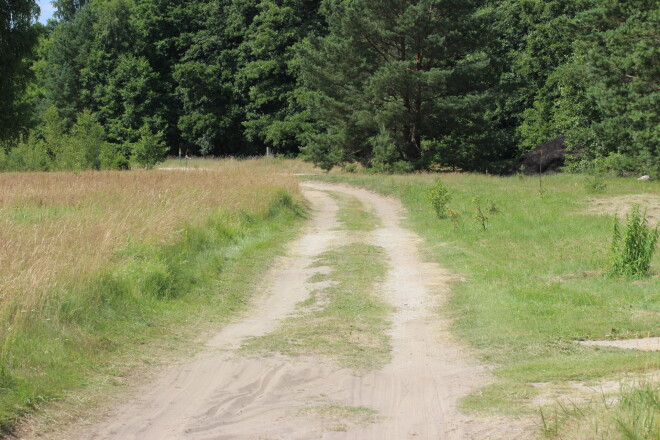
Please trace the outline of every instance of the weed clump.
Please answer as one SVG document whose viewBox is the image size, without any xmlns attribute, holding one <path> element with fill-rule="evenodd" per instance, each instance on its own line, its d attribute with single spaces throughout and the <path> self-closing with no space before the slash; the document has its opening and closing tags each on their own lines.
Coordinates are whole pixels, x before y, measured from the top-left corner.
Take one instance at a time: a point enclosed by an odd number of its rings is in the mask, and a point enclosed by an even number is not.
<svg viewBox="0 0 660 440">
<path fill-rule="evenodd" d="M 621 413 L 616 419 L 619 430 L 625 439 L 648 439 L 659 438 L 660 434 L 660 387 L 646 384 L 630 390 L 623 395 L 620 403 Z"/>
<path fill-rule="evenodd" d="M 477 196 L 473 198 L 473 202 L 475 205 L 475 214 L 474 218 L 479 224 L 485 232 L 487 228 L 487 223 L 489 219 L 488 213 L 492 212 L 496 212 L 496 208 L 494 203 L 491 208 L 486 209 L 482 206 L 482 202 L 481 197 Z"/>
<path fill-rule="evenodd" d="M 640 214 L 640 205 L 635 205 L 631 213 L 626 216 L 626 230 L 622 232 L 618 218 L 614 216 L 613 227 L 613 239 L 611 249 L 611 265 L 609 273 L 613 276 L 636 277 L 646 275 L 649 271 L 651 260 L 657 244 L 659 233 L 658 228 L 650 228 L 645 214 Z"/>
<path fill-rule="evenodd" d="M 442 181 L 438 179 L 434 185 L 427 191 L 427 200 L 435 212 L 438 218 L 442 219 L 447 217 L 449 214 L 447 206 L 452 197 L 447 186 Z"/>
<path fill-rule="evenodd" d="M 607 184 L 604 179 L 602 173 L 595 172 L 590 176 L 586 180 L 584 185 L 587 192 L 592 193 L 600 193 L 604 192 L 607 187 Z"/>
</svg>

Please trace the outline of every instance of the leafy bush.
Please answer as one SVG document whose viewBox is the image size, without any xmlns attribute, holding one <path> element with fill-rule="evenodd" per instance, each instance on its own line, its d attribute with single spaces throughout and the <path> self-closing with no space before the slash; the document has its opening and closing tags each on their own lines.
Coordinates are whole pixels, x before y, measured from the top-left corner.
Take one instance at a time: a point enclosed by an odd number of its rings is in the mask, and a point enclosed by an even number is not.
<svg viewBox="0 0 660 440">
<path fill-rule="evenodd" d="M 641 154 L 637 156 L 628 156 L 617 153 L 612 153 L 606 156 L 587 157 L 583 156 L 578 156 L 574 157 L 568 156 L 563 171 L 571 173 L 586 173 L 594 176 L 599 175 L 603 176 L 607 175 L 612 176 L 633 176 L 643 174 L 647 174 L 656 179 L 660 179 L 660 163 L 655 156 L 647 154 Z"/>
<path fill-rule="evenodd" d="M 155 133 L 145 124 L 140 130 L 140 139 L 132 145 L 132 157 L 135 162 L 147 169 L 153 168 L 158 163 L 163 161 L 167 152 L 167 148 L 162 139 L 163 135 L 162 132 Z"/>
<path fill-rule="evenodd" d="M 427 200 L 434 210 L 438 218 L 446 218 L 448 214 L 447 204 L 450 202 L 452 197 L 447 186 L 442 181 L 438 179 L 434 185 L 427 191 Z"/>
<path fill-rule="evenodd" d="M 610 270 L 610 274 L 614 276 L 623 276 L 630 277 L 646 275 L 648 273 L 653 254 L 655 250 L 659 233 L 658 228 L 652 228 L 648 226 L 648 221 L 645 214 L 640 214 L 640 209 L 639 205 L 635 205 L 631 213 L 626 216 L 626 229 L 622 235 L 618 218 L 615 215 L 613 225 L 612 258 Z"/>
<path fill-rule="evenodd" d="M 356 173 L 357 171 L 357 167 L 355 163 L 351 163 L 344 166 L 344 171 L 348 173 Z"/>
</svg>

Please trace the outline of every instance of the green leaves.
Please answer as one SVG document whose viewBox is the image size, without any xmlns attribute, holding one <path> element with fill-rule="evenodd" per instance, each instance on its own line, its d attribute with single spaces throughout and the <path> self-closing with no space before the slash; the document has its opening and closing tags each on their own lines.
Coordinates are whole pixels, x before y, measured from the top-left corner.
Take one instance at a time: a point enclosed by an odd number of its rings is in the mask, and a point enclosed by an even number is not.
<svg viewBox="0 0 660 440">
<path fill-rule="evenodd" d="M 648 272 L 653 255 L 655 251 L 660 231 L 656 228 L 650 228 L 645 214 L 640 214 L 640 205 L 635 205 L 631 213 L 626 215 L 626 229 L 622 232 L 618 219 L 614 217 L 613 228 L 613 239 L 611 247 L 611 257 L 610 274 L 614 276 L 636 277 L 645 276 Z"/>
<path fill-rule="evenodd" d="M 163 142 L 163 132 L 153 133 L 152 130 L 145 124 L 140 130 L 140 138 L 132 146 L 132 158 L 136 163 L 145 168 L 150 169 L 158 163 L 164 160 L 167 148 Z"/>
<path fill-rule="evenodd" d="M 30 122 L 30 106 L 23 96 L 31 79 L 30 60 L 33 49 L 38 40 L 39 28 L 34 26 L 39 10 L 34 0 L 14 0 L 2 2 L 0 9 L 0 109 L 0 149 L 4 146 L 1 142 L 11 139 L 15 139 L 25 132 Z"/>
<path fill-rule="evenodd" d="M 423 140 L 443 136 L 461 128 L 440 120 L 447 118 L 446 107 L 448 100 L 465 112 L 471 100 L 464 95 L 475 91 L 477 72 L 483 65 L 463 63 L 479 46 L 479 38 L 473 38 L 472 26 L 477 19 L 475 13 L 478 1 L 440 2 L 429 0 L 402 2 L 388 0 L 372 1 L 361 0 L 350 2 L 325 2 L 324 8 L 329 26 L 329 34 L 322 38 L 309 39 L 298 51 L 299 77 L 303 86 L 313 92 L 316 99 L 307 101 L 316 120 L 315 135 L 308 137 L 303 150 L 311 158 L 325 138 L 343 139 L 334 148 L 341 151 L 335 158 L 343 160 L 355 160 L 380 169 L 405 161 L 412 168 L 423 168 L 428 161 L 422 146 Z"/>
<path fill-rule="evenodd" d="M 432 207 L 439 219 L 445 218 L 449 215 L 449 210 L 447 206 L 452 197 L 448 187 L 440 180 L 438 179 L 433 186 L 430 187 L 427 192 L 427 201 Z"/>
</svg>

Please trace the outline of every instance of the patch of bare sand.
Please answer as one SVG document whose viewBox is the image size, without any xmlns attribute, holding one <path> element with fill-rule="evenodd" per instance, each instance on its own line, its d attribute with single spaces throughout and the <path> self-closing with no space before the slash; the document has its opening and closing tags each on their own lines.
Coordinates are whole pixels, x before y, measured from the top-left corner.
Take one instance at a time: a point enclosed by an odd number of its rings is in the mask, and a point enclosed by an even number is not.
<svg viewBox="0 0 660 440">
<path fill-rule="evenodd" d="M 648 219 L 650 224 L 660 224 L 660 194 L 638 194 L 636 195 L 630 195 L 611 197 L 603 197 L 593 198 L 588 200 L 590 206 L 587 211 L 592 213 L 608 215 L 618 215 L 623 217 L 632 210 L 633 205 L 640 205 L 642 211 L 646 210 Z"/>
<path fill-rule="evenodd" d="M 660 351 L 660 337 L 651 337 L 649 338 L 632 339 L 622 340 L 609 340 L 595 341 L 591 340 L 587 341 L 578 341 L 579 344 L 586 346 L 592 346 L 607 347 L 623 349 L 631 349 L 645 351 Z"/>
<path fill-rule="evenodd" d="M 580 405 L 594 403 L 604 403 L 610 406 L 618 401 L 622 390 L 633 387 L 637 384 L 654 383 L 660 381 L 660 371 L 652 371 L 644 374 L 629 374 L 620 378 L 589 381 L 572 381 L 559 383 L 547 382 L 536 383 L 532 384 L 537 391 L 537 395 L 532 400 L 531 404 L 538 407 L 556 404 L 569 405 Z"/>
<path fill-rule="evenodd" d="M 403 209 L 398 201 L 364 190 L 341 185 L 309 183 L 303 185 L 304 192 L 312 204 L 313 220 L 306 233 L 270 271 L 253 310 L 211 339 L 206 350 L 186 365 L 173 367 L 154 382 L 139 389 L 131 401 L 114 411 L 105 421 L 62 434 L 55 433 L 44 438 L 54 439 L 139 440 L 266 439 L 354 439 L 365 440 L 444 439 L 522 439 L 529 436 L 530 423 L 502 417 L 485 419 L 465 417 L 457 408 L 459 399 L 486 383 L 489 375 L 453 338 L 448 329 L 449 323 L 436 312 L 446 304 L 449 283 L 456 278 L 434 264 L 424 262 L 420 255 L 418 236 L 400 226 Z M 252 358 L 239 357 L 235 351 L 249 337 L 264 335 L 276 328 L 280 320 L 296 312 L 295 306 L 306 299 L 315 286 L 311 281 L 321 268 L 314 268 L 312 262 L 330 248 L 342 245 L 352 237 L 337 228 L 337 205 L 326 191 L 341 192 L 358 198 L 382 218 L 382 226 L 372 234 L 374 243 L 385 249 L 391 262 L 386 280 L 382 288 L 385 298 L 397 309 L 392 318 L 391 336 L 393 349 L 392 362 L 382 369 L 360 375 L 318 358 L 292 358 L 280 355 Z M 374 414 L 367 421 L 352 422 L 348 414 L 346 423 L 331 423 L 309 404 L 320 397 L 338 414 L 359 413 Z"/>
</svg>

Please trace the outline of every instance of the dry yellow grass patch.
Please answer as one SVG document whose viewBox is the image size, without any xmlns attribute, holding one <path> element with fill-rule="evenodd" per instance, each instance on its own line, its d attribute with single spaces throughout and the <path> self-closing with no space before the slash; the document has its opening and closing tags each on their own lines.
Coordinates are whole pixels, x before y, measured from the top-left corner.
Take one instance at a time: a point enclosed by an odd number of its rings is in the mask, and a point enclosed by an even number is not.
<svg viewBox="0 0 660 440">
<path fill-rule="evenodd" d="M 202 223 L 218 210 L 258 213 L 268 208 L 278 188 L 283 188 L 294 194 L 298 192 L 296 179 L 285 175 L 279 167 L 256 160 L 244 161 L 226 160 L 216 162 L 211 170 L 162 170 L 119 172 L 45 173 L 9 173 L 0 175 L 0 311 L 13 304 L 18 309 L 36 309 L 53 288 L 63 288 L 96 273 L 108 264 L 113 254 L 130 240 L 168 242 L 176 239 L 185 225 Z"/>
</svg>

